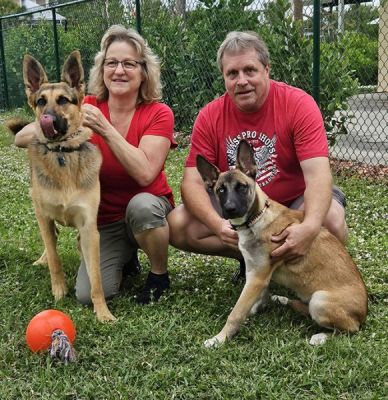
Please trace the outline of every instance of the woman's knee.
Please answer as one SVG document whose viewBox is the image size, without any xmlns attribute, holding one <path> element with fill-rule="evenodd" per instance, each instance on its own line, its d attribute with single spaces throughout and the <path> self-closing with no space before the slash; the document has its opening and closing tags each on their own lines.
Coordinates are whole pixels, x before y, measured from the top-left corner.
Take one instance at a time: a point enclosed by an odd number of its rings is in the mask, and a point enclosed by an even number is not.
<svg viewBox="0 0 388 400">
<path fill-rule="evenodd" d="M 76 287 L 76 289 L 75 293 L 77 301 L 81 304 L 86 305 L 91 305 L 92 301 L 90 287 Z M 103 288 L 104 294 L 105 299 L 108 300 L 116 296 L 119 292 L 119 291 L 116 285 L 111 285 L 107 287 L 106 284 Z"/>
<path fill-rule="evenodd" d="M 126 221 L 131 227 L 134 232 L 140 232 L 144 230 L 143 227 L 147 229 L 154 227 L 164 226 L 166 222 L 166 214 L 169 211 L 161 199 L 149 193 L 140 193 L 132 198 L 128 204 L 126 212 Z"/>
<path fill-rule="evenodd" d="M 90 286 L 89 288 L 85 287 L 81 287 L 77 285 L 75 291 L 75 295 L 78 302 L 84 305 L 91 305 L 92 303 L 90 292 Z"/>
<path fill-rule="evenodd" d="M 111 274 L 102 277 L 102 287 L 104 294 L 105 300 L 111 299 L 119 293 L 120 286 L 122 273 L 117 271 Z M 78 302 L 84 305 L 92 305 L 91 288 L 89 278 L 86 279 L 77 279 L 75 290 L 75 295 Z"/>
</svg>

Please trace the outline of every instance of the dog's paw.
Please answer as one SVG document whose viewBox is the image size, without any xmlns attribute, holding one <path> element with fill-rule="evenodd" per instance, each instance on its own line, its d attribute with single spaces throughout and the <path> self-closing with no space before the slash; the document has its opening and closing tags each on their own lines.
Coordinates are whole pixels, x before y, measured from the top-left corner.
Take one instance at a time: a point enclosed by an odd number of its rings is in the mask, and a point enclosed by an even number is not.
<svg viewBox="0 0 388 400">
<path fill-rule="evenodd" d="M 289 300 L 288 298 L 284 296 L 272 295 L 271 298 L 272 301 L 279 303 L 285 306 L 286 305 L 287 305 Z"/>
<path fill-rule="evenodd" d="M 97 310 L 95 310 L 97 317 L 98 321 L 103 322 L 107 322 L 116 321 L 116 319 L 106 306 L 101 309 Z"/>
<path fill-rule="evenodd" d="M 46 251 L 44 251 L 39 259 L 38 259 L 32 264 L 35 265 L 43 265 L 48 264 L 47 259 Z"/>
<path fill-rule="evenodd" d="M 204 346 L 207 348 L 215 348 L 220 346 L 221 344 L 217 338 L 218 337 L 214 337 L 210 339 L 209 339 L 204 342 Z"/>
<path fill-rule="evenodd" d="M 318 346 L 324 344 L 327 340 L 329 335 L 325 333 L 322 333 L 324 332 L 313 335 L 310 339 L 309 344 L 313 346 Z"/>
<path fill-rule="evenodd" d="M 224 343 L 226 339 L 227 338 L 220 334 L 219 334 L 209 339 L 204 342 L 204 346 L 207 348 L 216 348 L 220 346 Z"/>
<path fill-rule="evenodd" d="M 97 319 L 101 322 L 112 322 L 117 320 L 116 317 L 115 317 L 109 312 L 110 313 L 98 314 L 97 315 Z"/>
<path fill-rule="evenodd" d="M 64 283 L 60 284 L 52 285 L 52 292 L 55 300 L 57 301 L 61 299 L 66 296 L 68 292 L 67 285 Z"/>
</svg>

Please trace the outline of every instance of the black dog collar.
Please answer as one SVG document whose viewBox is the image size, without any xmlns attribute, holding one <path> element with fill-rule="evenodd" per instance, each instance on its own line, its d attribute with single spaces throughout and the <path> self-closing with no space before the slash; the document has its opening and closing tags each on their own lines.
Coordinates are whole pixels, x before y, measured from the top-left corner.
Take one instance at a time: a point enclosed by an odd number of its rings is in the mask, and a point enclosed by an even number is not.
<svg viewBox="0 0 388 400">
<path fill-rule="evenodd" d="M 63 167 L 66 165 L 66 161 L 65 157 L 63 153 L 70 153 L 76 151 L 81 151 L 84 146 L 84 144 L 79 145 L 79 146 L 74 148 L 70 147 L 64 147 L 60 145 L 57 146 L 52 148 L 48 146 L 46 145 L 48 144 L 43 144 L 47 151 L 52 151 L 50 152 L 58 153 L 58 162 L 61 167 Z"/>
</svg>

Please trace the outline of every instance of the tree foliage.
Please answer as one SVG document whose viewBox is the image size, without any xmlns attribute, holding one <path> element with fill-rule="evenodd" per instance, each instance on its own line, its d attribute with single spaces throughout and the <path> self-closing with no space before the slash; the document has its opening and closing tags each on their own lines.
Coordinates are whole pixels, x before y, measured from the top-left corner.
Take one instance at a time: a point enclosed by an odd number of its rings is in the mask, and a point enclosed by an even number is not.
<svg viewBox="0 0 388 400">
<path fill-rule="evenodd" d="M 20 11 L 24 9 L 18 5 L 18 4 L 11 0 L 1 0 L 0 3 L 0 16 L 2 16 L 15 13 Z"/>
</svg>

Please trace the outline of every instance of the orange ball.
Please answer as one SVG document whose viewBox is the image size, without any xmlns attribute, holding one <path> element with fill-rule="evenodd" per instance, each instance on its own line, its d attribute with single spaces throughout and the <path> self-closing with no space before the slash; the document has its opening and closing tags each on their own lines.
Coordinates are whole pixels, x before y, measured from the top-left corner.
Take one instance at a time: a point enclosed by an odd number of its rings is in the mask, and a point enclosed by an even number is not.
<svg viewBox="0 0 388 400">
<path fill-rule="evenodd" d="M 26 332 L 26 341 L 29 348 L 34 352 L 42 350 L 47 350 L 51 344 L 51 336 L 52 332 L 58 329 L 63 330 L 70 342 L 73 343 L 75 339 L 76 333 L 75 327 L 71 319 L 67 315 L 60 311 L 56 310 L 46 310 L 39 313 L 34 317 L 32 318 L 27 327 Z"/>
</svg>

